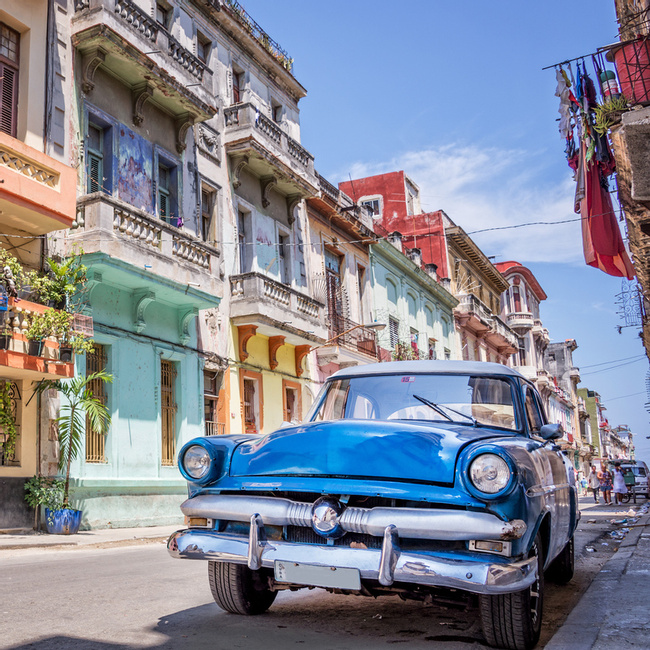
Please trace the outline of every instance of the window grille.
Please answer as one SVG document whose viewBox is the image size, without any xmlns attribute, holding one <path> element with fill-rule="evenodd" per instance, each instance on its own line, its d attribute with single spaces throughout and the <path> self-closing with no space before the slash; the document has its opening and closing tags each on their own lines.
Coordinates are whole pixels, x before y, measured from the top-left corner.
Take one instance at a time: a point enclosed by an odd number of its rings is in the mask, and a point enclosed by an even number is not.
<svg viewBox="0 0 650 650">
<path fill-rule="evenodd" d="M 161 360 L 161 395 L 162 417 L 162 459 L 161 464 L 164 466 L 174 466 L 176 461 L 175 432 L 176 434 L 175 417 L 178 408 L 175 399 L 175 384 L 176 372 L 173 362 L 166 360 Z"/>
<path fill-rule="evenodd" d="M 88 417 L 86 417 L 86 442 L 85 459 L 87 463 L 107 463 L 106 450 L 106 434 L 97 433 L 92 430 Z M 94 344 L 94 351 L 86 353 L 86 374 L 87 376 L 93 373 L 107 370 L 107 361 L 106 350 L 104 346 L 98 344 Z M 95 398 L 99 400 L 103 405 L 107 406 L 107 400 L 106 385 L 104 381 L 97 379 L 89 383 L 89 389 Z"/>
<path fill-rule="evenodd" d="M 391 348 L 395 348 L 399 342 L 399 321 L 393 317 L 389 317 L 389 328 L 390 344 Z"/>
</svg>

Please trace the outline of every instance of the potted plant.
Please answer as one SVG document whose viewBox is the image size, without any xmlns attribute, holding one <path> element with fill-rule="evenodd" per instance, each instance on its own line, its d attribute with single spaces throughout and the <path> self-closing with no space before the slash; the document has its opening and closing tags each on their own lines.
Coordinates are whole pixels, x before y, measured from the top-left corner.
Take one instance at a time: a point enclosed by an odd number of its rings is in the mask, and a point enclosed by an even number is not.
<svg viewBox="0 0 650 650">
<path fill-rule="evenodd" d="M 603 135 L 615 124 L 619 122 L 623 113 L 629 110 L 629 104 L 625 96 L 621 95 L 620 96 L 609 99 L 598 105 L 594 110 L 594 128 L 598 134 Z"/>
<path fill-rule="evenodd" d="M 9 345 L 13 335 L 13 331 L 11 327 L 4 321 L 0 323 L 0 350 L 5 350 L 9 348 Z"/>
<path fill-rule="evenodd" d="M 47 272 L 44 276 L 33 271 L 29 277 L 32 290 L 42 303 L 63 310 L 72 311 L 70 303 L 71 297 L 83 287 L 87 280 L 87 267 L 81 263 L 81 253 L 75 254 L 60 262 L 52 258 L 46 260 Z"/>
<path fill-rule="evenodd" d="M 65 362 L 72 362 L 74 353 L 79 354 L 92 353 L 94 350 L 94 341 L 91 339 L 77 332 L 70 332 L 65 335 L 60 342 L 59 353 L 59 360 Z"/>
<path fill-rule="evenodd" d="M 33 356 L 41 356 L 42 352 L 43 342 L 48 337 L 66 338 L 70 331 L 73 315 L 66 312 L 54 309 L 49 309 L 42 313 L 35 313 L 30 316 L 29 324 L 25 332 L 25 336 L 29 343 L 29 354 Z"/>
<path fill-rule="evenodd" d="M 25 483 L 25 500 L 29 506 L 35 509 L 35 530 L 37 527 L 37 520 L 39 507 L 44 505 L 46 516 L 46 526 L 49 533 L 54 531 L 49 529 L 54 527 L 54 519 L 53 514 L 61 509 L 63 503 L 64 485 L 64 480 L 57 477 L 52 477 L 34 476 Z"/>
<path fill-rule="evenodd" d="M 15 451 L 15 447 L 17 435 L 17 429 L 12 410 L 11 397 L 11 382 L 7 381 L 0 381 L 0 443 L 2 447 L 2 455 L 6 458 L 13 457 Z"/>
<path fill-rule="evenodd" d="M 58 425 L 59 459 L 59 470 L 65 469 L 65 475 L 62 504 L 60 508 L 48 515 L 48 532 L 50 518 L 52 522 L 53 533 L 60 531 L 64 534 L 72 534 L 78 531 L 81 520 L 81 511 L 69 507 L 69 491 L 71 463 L 80 453 L 87 426 L 96 434 L 106 434 L 111 418 L 108 409 L 99 398 L 95 397 L 90 387 L 94 381 L 112 382 L 113 376 L 101 371 L 86 376 L 78 375 L 69 381 L 53 380 L 46 380 L 39 383 L 35 390 L 40 393 L 52 389 L 57 390 L 64 398 L 57 421 Z"/>
</svg>

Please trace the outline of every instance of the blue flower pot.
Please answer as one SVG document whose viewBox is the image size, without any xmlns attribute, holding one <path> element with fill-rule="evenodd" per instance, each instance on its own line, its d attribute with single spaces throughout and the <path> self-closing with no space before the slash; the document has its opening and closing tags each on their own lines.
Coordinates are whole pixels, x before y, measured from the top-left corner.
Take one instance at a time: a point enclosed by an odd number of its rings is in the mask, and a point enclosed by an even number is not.
<svg viewBox="0 0 650 650">
<path fill-rule="evenodd" d="M 82 511 L 78 510 L 70 509 L 51 510 L 47 508 L 45 509 L 46 521 L 46 528 L 48 533 L 53 534 L 59 534 L 68 535 L 77 533 L 81 523 Z"/>
</svg>

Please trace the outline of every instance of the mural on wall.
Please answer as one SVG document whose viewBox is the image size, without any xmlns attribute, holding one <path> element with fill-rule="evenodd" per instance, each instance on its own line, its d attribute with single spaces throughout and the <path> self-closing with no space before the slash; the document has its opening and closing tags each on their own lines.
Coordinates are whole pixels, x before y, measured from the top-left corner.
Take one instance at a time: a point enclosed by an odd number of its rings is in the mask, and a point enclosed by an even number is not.
<svg viewBox="0 0 650 650">
<path fill-rule="evenodd" d="M 264 223 L 260 223 L 257 228 L 256 237 L 256 253 L 258 266 L 268 274 L 277 276 L 279 273 L 279 268 L 277 254 L 277 248 L 273 241 L 275 237 L 275 231 L 272 220 L 268 220 L 268 224 Z"/>
<path fill-rule="evenodd" d="M 120 124 L 118 182 L 119 198 L 133 206 L 153 214 L 153 179 L 152 175 L 153 157 L 153 145 L 149 142 L 123 125 Z"/>
</svg>

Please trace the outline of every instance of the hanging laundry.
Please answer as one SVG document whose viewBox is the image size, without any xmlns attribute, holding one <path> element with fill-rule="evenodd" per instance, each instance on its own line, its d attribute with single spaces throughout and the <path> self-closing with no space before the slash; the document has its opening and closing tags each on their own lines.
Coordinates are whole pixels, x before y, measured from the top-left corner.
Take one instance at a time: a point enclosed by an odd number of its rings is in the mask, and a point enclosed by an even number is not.
<svg viewBox="0 0 650 650">
<path fill-rule="evenodd" d="M 586 263 L 615 277 L 626 277 L 631 281 L 634 277 L 634 270 L 625 248 L 614 211 L 602 165 L 595 160 L 588 161 L 586 157 L 586 147 L 583 143 L 576 175 L 577 186 L 575 211 L 581 214 L 582 220 L 583 250 Z"/>
<path fill-rule="evenodd" d="M 564 70 L 560 67 L 556 72 L 557 84 L 555 95 L 560 98 L 560 105 L 558 111 L 560 114 L 559 131 L 563 138 L 568 139 L 572 133 L 572 126 L 571 122 L 573 113 L 571 99 L 571 92 L 568 79 Z"/>
</svg>

